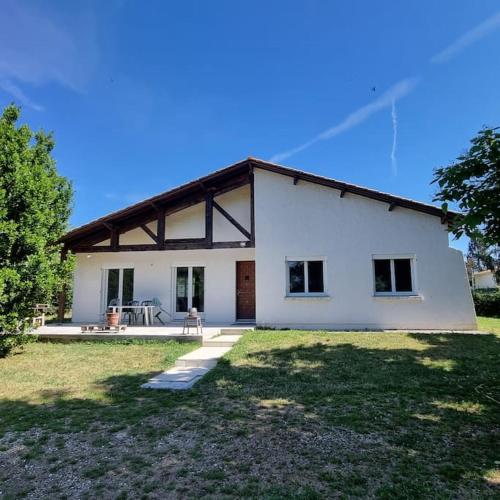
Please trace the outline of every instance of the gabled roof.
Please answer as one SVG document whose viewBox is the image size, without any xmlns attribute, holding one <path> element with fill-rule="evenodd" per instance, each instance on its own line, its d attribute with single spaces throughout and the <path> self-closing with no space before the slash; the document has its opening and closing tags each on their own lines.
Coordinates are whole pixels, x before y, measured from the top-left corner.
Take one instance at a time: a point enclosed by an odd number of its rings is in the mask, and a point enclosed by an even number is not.
<svg viewBox="0 0 500 500">
<path fill-rule="evenodd" d="M 333 188 L 339 190 L 342 197 L 347 193 L 362 196 L 389 204 L 389 210 L 399 207 L 414 210 L 441 218 L 442 222 L 448 222 L 457 214 L 453 212 L 444 213 L 439 207 L 333 179 L 251 157 L 231 165 L 215 171 L 205 176 L 114 212 L 69 231 L 62 239 L 69 247 L 85 240 L 89 243 L 109 238 L 109 229 L 111 225 L 119 227 L 123 231 L 155 219 L 159 206 L 166 210 L 167 214 L 177 211 L 204 200 L 205 194 L 209 189 L 217 195 L 243 185 L 249 183 L 251 174 L 255 168 L 264 170 L 291 177 L 295 183 L 301 180 Z"/>
</svg>

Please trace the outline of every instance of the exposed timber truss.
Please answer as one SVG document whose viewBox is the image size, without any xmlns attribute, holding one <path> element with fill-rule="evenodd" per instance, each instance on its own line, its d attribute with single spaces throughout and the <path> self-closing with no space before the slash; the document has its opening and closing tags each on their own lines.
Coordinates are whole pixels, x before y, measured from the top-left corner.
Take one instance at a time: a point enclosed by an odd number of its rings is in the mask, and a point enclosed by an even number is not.
<svg viewBox="0 0 500 500">
<path fill-rule="evenodd" d="M 255 246 L 254 199 L 253 172 L 248 166 L 241 172 L 230 172 L 237 175 L 223 176 L 215 182 L 205 182 L 199 181 L 184 192 L 176 193 L 178 196 L 167 196 L 141 203 L 110 216 L 103 220 L 96 221 L 82 228 L 73 234 L 69 232 L 64 242 L 66 249 L 76 253 L 118 252 L 233 248 L 251 248 Z M 205 202 L 205 238 L 168 238 L 167 216 L 202 202 Z M 215 200 L 214 197 L 246 185 L 250 185 L 250 200 L 251 226 L 249 231 Z M 213 242 L 213 212 L 215 208 L 223 217 L 241 233 L 244 240 Z M 139 227 L 150 239 L 151 243 L 133 244 L 120 244 L 120 235 Z M 97 245 L 106 240 L 110 241 L 110 245 Z M 156 222 L 156 233 L 151 226 L 151 222 Z"/>
</svg>

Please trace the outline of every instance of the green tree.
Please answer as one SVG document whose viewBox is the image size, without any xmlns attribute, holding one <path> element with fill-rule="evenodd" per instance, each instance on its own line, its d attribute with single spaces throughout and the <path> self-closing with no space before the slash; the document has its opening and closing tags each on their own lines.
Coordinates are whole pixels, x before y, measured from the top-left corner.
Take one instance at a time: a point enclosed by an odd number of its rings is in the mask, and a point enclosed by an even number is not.
<svg viewBox="0 0 500 500">
<path fill-rule="evenodd" d="M 470 239 L 468 247 L 467 259 L 471 261 L 474 271 L 481 271 L 488 270 L 495 271 L 500 265 L 500 249 L 498 246 L 492 247 L 487 246 L 481 239 Z"/>
<path fill-rule="evenodd" d="M 20 108 L 9 104 L 0 118 L 0 355 L 4 355 L 27 340 L 26 332 L 31 325 L 32 309 L 36 303 L 54 303 L 57 294 L 70 277 L 73 259 L 61 260 L 61 246 L 58 242 L 67 229 L 71 209 L 72 189 L 68 180 L 57 173 L 55 162 L 51 155 L 54 145 L 53 136 L 42 131 L 33 133 L 27 125 L 19 126 Z"/>
<path fill-rule="evenodd" d="M 433 200 L 443 202 L 442 206 L 444 211 L 448 211 L 448 203 L 453 202 L 458 204 L 462 215 L 455 217 L 450 229 L 457 238 L 465 234 L 473 239 L 481 239 L 487 247 L 500 245 L 500 137 L 499 128 L 485 128 L 471 141 L 472 145 L 466 153 L 458 158 L 456 162 L 448 166 L 435 169 L 433 183 L 437 183 L 440 188 Z"/>
</svg>

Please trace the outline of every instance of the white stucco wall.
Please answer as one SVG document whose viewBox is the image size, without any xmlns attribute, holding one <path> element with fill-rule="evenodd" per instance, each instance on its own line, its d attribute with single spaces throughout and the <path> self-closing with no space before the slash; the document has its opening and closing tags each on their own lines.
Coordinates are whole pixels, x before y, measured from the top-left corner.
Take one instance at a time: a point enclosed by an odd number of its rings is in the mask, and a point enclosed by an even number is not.
<svg viewBox="0 0 500 500">
<path fill-rule="evenodd" d="M 126 252 L 107 253 L 77 254 L 74 281 L 73 322 L 98 322 L 101 306 L 101 278 L 103 269 L 111 267 L 134 267 L 134 299 L 143 300 L 158 297 L 168 311 L 173 312 L 173 286 L 172 279 L 174 266 L 205 266 L 205 323 L 229 323 L 235 321 L 235 312 L 236 260 L 254 260 L 254 249 L 219 249 L 214 250 Z"/>
<path fill-rule="evenodd" d="M 140 227 L 120 234 L 119 241 L 121 245 L 144 244 L 154 244 L 154 242 L 150 236 Z M 146 224 L 156 235 L 157 226 L 156 222 Z M 109 245 L 109 239 L 107 244 Z"/>
<path fill-rule="evenodd" d="M 205 203 L 200 203 L 193 206 L 175 213 L 166 217 L 166 223 L 165 230 L 167 239 L 189 238 L 203 238 L 205 235 Z"/>
<path fill-rule="evenodd" d="M 102 241 L 95 244 L 95 246 L 110 246 L 111 243 L 109 238 L 107 239 Z"/>
<path fill-rule="evenodd" d="M 203 202 L 181 211 L 175 213 L 166 217 L 166 234 L 167 238 L 201 238 L 205 236 L 205 203 Z M 221 206 L 246 229 L 250 230 L 250 190 L 248 186 L 244 186 L 219 196 L 215 197 L 216 202 Z M 224 241 L 241 241 L 246 240 L 243 234 L 228 221 L 224 216 L 214 209 L 213 214 L 213 241 L 219 242 Z"/>
<path fill-rule="evenodd" d="M 476 327 L 475 315 L 461 252 L 448 248 L 448 235 L 439 218 L 418 212 L 397 207 L 389 213 L 387 204 L 346 193 L 345 198 L 339 198 L 340 191 L 301 181 L 295 186 L 291 178 L 257 169 L 255 173 L 255 192 L 257 324 L 281 327 L 362 328 L 472 329 Z M 373 290 L 373 274 L 372 255 L 414 255 L 415 261 L 417 297 L 375 297 Z M 329 297 L 324 298 L 286 298 L 286 279 L 285 262 L 287 257 L 324 257 L 326 261 L 326 286 Z"/>
<path fill-rule="evenodd" d="M 222 207 L 246 229 L 250 232 L 251 219 L 250 200 L 250 187 L 247 185 L 242 187 L 215 197 L 215 201 Z M 246 237 L 220 213 L 214 209 L 213 214 L 213 241 L 247 241 Z"/>
</svg>

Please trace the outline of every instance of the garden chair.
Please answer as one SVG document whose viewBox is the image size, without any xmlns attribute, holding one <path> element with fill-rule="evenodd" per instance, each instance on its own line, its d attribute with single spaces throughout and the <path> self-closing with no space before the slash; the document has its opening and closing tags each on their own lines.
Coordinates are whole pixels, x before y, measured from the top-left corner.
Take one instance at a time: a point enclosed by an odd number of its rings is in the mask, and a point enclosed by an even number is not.
<svg viewBox="0 0 500 500">
<path fill-rule="evenodd" d="M 143 326 L 145 323 L 145 314 L 144 310 L 138 310 L 137 317 L 142 316 L 142 320 Z M 140 303 L 141 306 L 149 306 L 153 305 L 153 301 L 151 300 L 145 300 Z"/>
<path fill-rule="evenodd" d="M 171 321 L 172 319 L 172 315 L 166 310 L 162 307 L 162 302 L 156 297 L 151 300 L 153 306 L 155 306 L 154 313 L 154 318 L 158 319 L 159 322 L 163 325 L 165 325 L 165 322 L 159 317 L 162 313 L 166 315 Z"/>
<path fill-rule="evenodd" d="M 46 315 L 52 313 L 54 308 L 49 304 L 36 304 L 33 309 L 34 313 L 32 320 L 32 326 L 36 327 L 41 326 L 45 326 Z"/>
<path fill-rule="evenodd" d="M 134 308 L 123 308 L 122 312 L 123 316 L 127 315 L 128 324 L 137 323 L 137 320 L 140 313 L 140 311 Z M 140 304 L 138 300 L 131 300 L 133 301 L 129 301 L 126 305 L 135 306 L 141 305 Z"/>
</svg>

